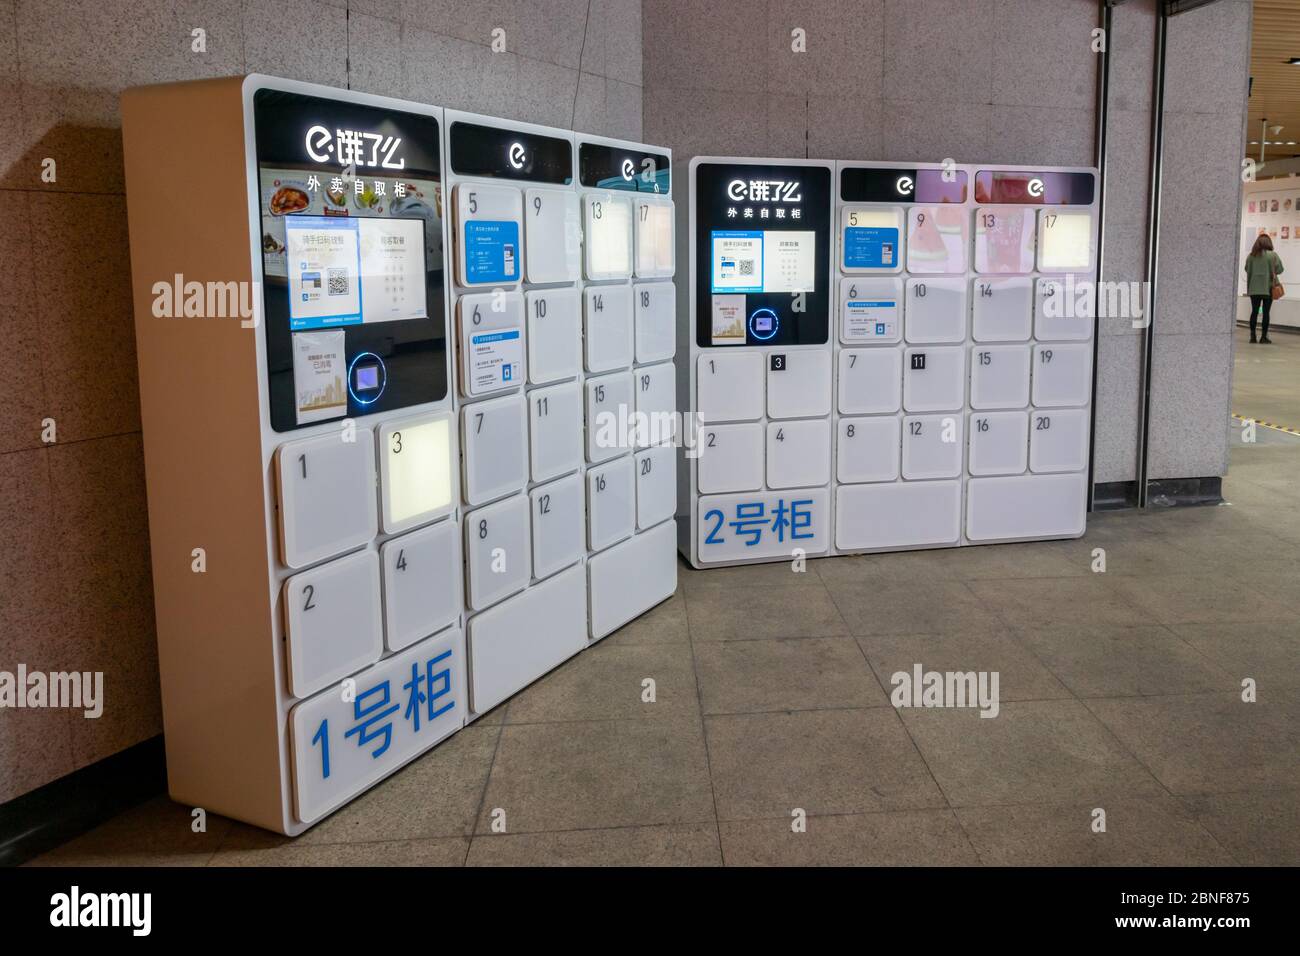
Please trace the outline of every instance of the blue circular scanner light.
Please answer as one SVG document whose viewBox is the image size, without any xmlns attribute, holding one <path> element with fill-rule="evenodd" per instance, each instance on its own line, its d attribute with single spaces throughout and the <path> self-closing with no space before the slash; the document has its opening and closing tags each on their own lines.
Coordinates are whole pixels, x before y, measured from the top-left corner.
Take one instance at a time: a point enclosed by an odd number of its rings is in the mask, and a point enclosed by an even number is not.
<svg viewBox="0 0 1300 956">
<path fill-rule="evenodd" d="M 779 317 L 772 309 L 764 307 L 754 311 L 749 318 L 749 330 L 751 335 L 758 340 L 764 341 L 772 339 L 777 333 L 779 329 Z"/>
<path fill-rule="evenodd" d="M 361 352 L 354 357 L 348 368 L 347 385 L 349 393 L 357 404 L 367 406 L 377 401 L 384 391 L 387 381 L 386 367 L 382 359 L 374 352 Z"/>
</svg>

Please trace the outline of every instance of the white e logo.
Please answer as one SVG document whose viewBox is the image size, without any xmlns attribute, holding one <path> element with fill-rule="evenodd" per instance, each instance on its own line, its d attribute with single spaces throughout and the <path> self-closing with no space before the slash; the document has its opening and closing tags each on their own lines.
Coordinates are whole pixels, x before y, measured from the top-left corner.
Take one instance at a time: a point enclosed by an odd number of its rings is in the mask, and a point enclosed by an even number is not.
<svg viewBox="0 0 1300 956">
<path fill-rule="evenodd" d="M 1027 186 L 1028 194 L 1034 197 L 1042 197 L 1045 187 L 1043 181 L 1039 178 L 1035 177 L 1030 180 Z"/>
<path fill-rule="evenodd" d="M 307 132 L 305 139 L 305 147 L 309 156 L 316 162 L 325 162 L 329 159 L 329 155 L 333 147 L 329 145 L 331 137 L 330 131 L 321 125 L 314 125 Z M 317 150 L 323 147 L 325 151 L 323 154 Z"/>
<path fill-rule="evenodd" d="M 517 142 L 515 142 L 510 145 L 508 153 L 508 160 L 511 166 L 515 169 L 522 169 L 525 162 L 525 151 L 523 145 Z"/>
<path fill-rule="evenodd" d="M 635 165 L 629 157 L 622 162 L 622 176 L 625 181 L 631 181 L 635 174 Z"/>
</svg>

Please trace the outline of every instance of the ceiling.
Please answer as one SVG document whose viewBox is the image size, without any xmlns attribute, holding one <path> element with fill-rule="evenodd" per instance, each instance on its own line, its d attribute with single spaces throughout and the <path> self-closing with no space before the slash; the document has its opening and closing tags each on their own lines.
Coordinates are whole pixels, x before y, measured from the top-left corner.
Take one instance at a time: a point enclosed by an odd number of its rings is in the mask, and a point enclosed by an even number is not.
<svg viewBox="0 0 1300 956">
<path fill-rule="evenodd" d="M 1288 65 L 1287 60 L 1300 57 L 1300 0 L 1254 0 L 1252 48 L 1250 69 L 1253 82 L 1249 103 L 1247 134 L 1247 156 L 1259 157 L 1262 119 L 1267 119 L 1269 127 L 1280 123 L 1284 128 L 1277 134 L 1268 131 L 1265 159 L 1277 159 L 1300 155 L 1300 145 L 1272 145 L 1275 141 L 1300 142 L 1300 65 Z"/>
</svg>

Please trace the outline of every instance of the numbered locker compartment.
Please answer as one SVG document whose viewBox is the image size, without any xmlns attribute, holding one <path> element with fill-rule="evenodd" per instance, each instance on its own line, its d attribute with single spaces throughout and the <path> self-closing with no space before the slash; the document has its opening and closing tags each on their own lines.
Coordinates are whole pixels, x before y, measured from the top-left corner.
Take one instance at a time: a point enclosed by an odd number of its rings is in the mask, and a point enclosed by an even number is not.
<svg viewBox="0 0 1300 956">
<path fill-rule="evenodd" d="M 634 370 L 636 418 L 636 446 L 642 448 L 672 441 L 676 434 L 676 389 L 675 366 L 671 361 L 655 365 L 642 367 Z"/>
<path fill-rule="evenodd" d="M 840 279 L 840 342 L 845 345 L 869 345 L 897 343 L 902 338 L 903 315 L 903 281 L 899 278 L 875 278 L 858 277 Z"/>
<path fill-rule="evenodd" d="M 586 570 L 579 564 L 470 619 L 468 623 L 468 649 L 470 665 L 470 701 L 474 713 L 483 714 L 517 691 L 587 646 L 587 613 Z"/>
<path fill-rule="evenodd" d="M 902 474 L 905 479 L 934 479 L 959 477 L 962 471 L 964 440 L 961 414 L 912 416 L 903 418 L 902 447 Z"/>
<path fill-rule="evenodd" d="M 533 489 L 530 493 L 530 507 L 532 518 L 533 576 L 539 579 L 547 577 L 579 560 L 585 555 L 586 541 L 586 518 L 583 479 L 581 475 L 575 474 Z"/>
<path fill-rule="evenodd" d="M 387 540 L 379 549 L 383 578 L 383 598 L 386 648 L 390 651 L 400 650 L 433 633 L 456 622 L 461 610 L 462 594 L 462 572 L 459 527 L 450 520 Z"/>
<path fill-rule="evenodd" d="M 840 211 L 840 264 L 843 272 L 853 274 L 896 273 L 901 270 L 903 262 L 904 211 L 899 206 L 846 205 Z"/>
<path fill-rule="evenodd" d="M 659 446 L 637 454 L 634 459 L 634 469 L 636 480 L 636 525 L 639 530 L 645 530 L 673 516 L 676 510 L 676 498 L 675 449 L 671 446 Z"/>
<path fill-rule="evenodd" d="M 974 347 L 971 354 L 970 403 L 974 409 L 1022 408 L 1028 405 L 1030 388 L 1030 348 L 1026 345 L 990 345 Z"/>
<path fill-rule="evenodd" d="M 456 450 L 453 443 L 454 422 L 451 413 L 440 412 L 435 414 L 388 421 L 378 427 L 381 516 L 383 530 L 389 534 L 398 533 L 450 512 L 456 503 Z"/>
<path fill-rule="evenodd" d="M 1039 278 L 1036 283 L 1034 330 L 1035 337 L 1040 340 L 1086 340 L 1092 338 L 1093 316 L 1087 301 L 1080 307 L 1078 292 L 1080 283 L 1090 281 L 1083 277 L 1068 276 L 1059 278 Z"/>
<path fill-rule="evenodd" d="M 1092 214 L 1088 211 L 1046 208 L 1039 210 L 1038 237 L 1038 270 L 1047 273 L 1092 272 L 1095 257 Z"/>
<path fill-rule="evenodd" d="M 1040 344 L 1033 346 L 1032 371 L 1032 404 L 1038 407 L 1080 406 L 1088 403 L 1091 392 L 1091 345 Z"/>
<path fill-rule="evenodd" d="M 525 495 L 516 495 L 503 501 L 466 513 L 464 524 L 467 604 L 471 610 L 481 610 L 524 588 L 531 579 L 530 498 Z"/>
<path fill-rule="evenodd" d="M 461 390 L 466 397 L 475 397 L 517 387 L 523 383 L 523 324 L 524 296 L 517 292 L 507 293 L 498 292 L 466 295 L 459 299 L 457 306 L 460 342 Z"/>
<path fill-rule="evenodd" d="M 767 409 L 769 418 L 803 418 L 829 415 L 831 407 L 831 352 L 827 349 L 816 349 L 767 354 Z"/>
<path fill-rule="evenodd" d="M 530 420 L 530 457 L 532 481 L 542 482 L 577 469 L 584 463 L 583 429 L 583 402 L 581 386 L 576 381 L 534 390 L 527 394 Z"/>
<path fill-rule="evenodd" d="M 579 290 L 572 288 L 565 289 L 531 290 L 525 294 L 525 309 L 527 317 L 527 361 L 529 382 L 538 385 L 575 377 L 581 373 L 583 365 L 581 301 Z"/>
<path fill-rule="evenodd" d="M 675 285 L 671 282 L 654 282 L 650 283 L 638 283 L 633 286 L 635 351 L 635 360 L 639 365 L 666 360 L 674 357 L 676 340 L 675 305 Z"/>
<path fill-rule="evenodd" d="M 1035 409 L 1031 417 L 1029 456 L 1030 471 L 1037 473 L 1078 471 L 1087 468 L 1088 458 L 1089 424 L 1087 409 Z"/>
<path fill-rule="evenodd" d="M 755 490 L 762 488 L 764 473 L 764 425 L 755 423 L 702 426 L 698 434 L 697 485 L 700 494 L 709 494 Z"/>
<path fill-rule="evenodd" d="M 982 206 L 975 212 L 975 271 L 982 274 L 1026 274 L 1033 272 L 1035 259 L 1035 240 L 1037 225 L 1037 209 L 1015 206 Z"/>
<path fill-rule="evenodd" d="M 765 399 L 764 354 L 756 352 L 726 354 L 720 353 L 699 355 L 696 368 L 696 410 L 704 422 L 718 422 L 756 420 L 763 417 Z"/>
<path fill-rule="evenodd" d="M 969 245 L 969 214 L 964 206 L 946 204 L 933 206 L 912 206 L 908 211 L 907 248 L 907 272 L 915 274 L 958 274 L 966 272 L 966 258 Z"/>
<path fill-rule="evenodd" d="M 1026 411 L 1001 411 L 997 412 L 973 412 L 969 417 L 969 474 L 977 476 L 1019 474 L 1027 470 L 1029 415 Z"/>
<path fill-rule="evenodd" d="M 1022 342 L 1030 339 L 1033 327 L 1033 286 L 1030 277 L 978 278 L 972 281 L 972 335 L 977 342 Z"/>
<path fill-rule="evenodd" d="M 635 521 L 636 501 L 634 482 L 634 462 L 630 455 L 606 464 L 590 468 L 586 471 L 588 526 L 588 543 L 590 551 L 599 551 L 632 534 Z"/>
<path fill-rule="evenodd" d="M 579 278 L 581 254 L 581 218 L 579 198 L 576 192 L 569 190 L 533 187 L 525 190 L 524 197 L 525 203 L 524 214 L 526 249 L 526 277 L 528 282 L 536 284 L 572 282 Z"/>
<path fill-rule="evenodd" d="M 632 304 L 632 289 L 629 285 L 588 286 L 583 293 L 586 367 L 589 372 L 600 372 L 629 367 L 633 362 L 634 340 Z"/>
<path fill-rule="evenodd" d="M 898 479 L 900 466 L 900 419 L 894 416 L 863 418 L 843 418 L 838 421 L 836 464 L 837 480 L 842 483 L 855 483 L 892 481 Z"/>
<path fill-rule="evenodd" d="M 909 278 L 906 284 L 906 303 L 904 332 L 907 342 L 913 344 L 963 342 L 966 337 L 967 305 L 967 281 L 963 278 Z"/>
<path fill-rule="evenodd" d="M 674 205 L 671 199 L 646 197 L 636 199 L 634 214 L 635 220 L 635 274 L 639 277 L 667 277 L 673 275 L 675 268 L 675 246 Z"/>
<path fill-rule="evenodd" d="M 961 526 L 961 481 L 927 481 L 875 484 L 842 485 L 836 491 L 835 543 L 838 549 L 846 551 L 866 551 L 953 545 L 959 543 Z"/>
<path fill-rule="evenodd" d="M 456 273 L 458 282 L 465 287 L 514 285 L 520 281 L 523 195 L 519 189 L 510 186 L 474 183 L 460 183 L 455 186 L 453 193 L 453 207 L 455 214 Z"/>
<path fill-rule="evenodd" d="M 586 279 L 594 281 L 627 278 L 632 274 L 633 258 L 632 199 L 605 191 L 583 195 L 585 269 Z"/>
<path fill-rule="evenodd" d="M 767 486 L 773 489 L 817 486 L 829 483 L 830 470 L 830 423 L 828 419 L 769 422 L 767 426 Z"/>
<path fill-rule="evenodd" d="M 274 454 L 279 502 L 279 533 L 281 560 L 287 567 L 297 569 L 363 545 L 375 537 L 378 530 L 375 485 L 375 451 L 373 431 L 359 427 L 353 441 L 344 441 L 342 430 L 283 444 Z"/>
<path fill-rule="evenodd" d="M 959 347 L 922 347 L 905 349 L 903 364 L 903 408 L 911 412 L 954 410 L 961 409 L 964 405 L 966 386 L 965 366 L 967 349 Z"/>
<path fill-rule="evenodd" d="M 901 406 L 903 354 L 899 349 L 846 349 L 839 352 L 838 407 L 840 414 L 871 414 L 897 412 Z"/>
<path fill-rule="evenodd" d="M 383 650 L 383 639 L 380 598 L 379 560 L 374 551 L 362 551 L 293 575 L 284 582 L 282 594 L 288 650 L 290 691 L 294 697 L 305 697 L 379 659 Z"/>
<path fill-rule="evenodd" d="M 632 450 L 636 438 L 632 427 L 635 420 L 634 381 L 632 372 L 618 372 L 588 379 L 584 382 L 586 414 L 586 454 L 589 462 L 600 462 Z"/>
<path fill-rule="evenodd" d="M 967 486 L 967 508 L 966 535 L 973 542 L 1053 537 L 1078 537 L 1084 533 L 1086 516 L 1086 473 L 1037 475 L 969 479 Z"/>
<path fill-rule="evenodd" d="M 482 504 L 524 487 L 528 479 L 527 433 L 525 399 L 524 395 L 513 395 L 464 406 L 461 412 L 461 438 L 464 478 L 464 499 L 469 506 Z"/>
</svg>

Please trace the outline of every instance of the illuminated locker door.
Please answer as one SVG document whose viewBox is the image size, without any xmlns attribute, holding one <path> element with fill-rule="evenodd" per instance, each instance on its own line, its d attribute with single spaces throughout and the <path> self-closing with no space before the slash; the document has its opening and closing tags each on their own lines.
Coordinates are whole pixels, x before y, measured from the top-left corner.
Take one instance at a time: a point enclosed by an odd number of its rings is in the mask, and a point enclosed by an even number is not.
<svg viewBox="0 0 1300 956">
<path fill-rule="evenodd" d="M 700 494 L 709 494 L 757 490 L 762 487 L 764 474 L 764 428 L 760 422 L 739 424 L 703 426 L 698 433 L 697 485 Z"/>
<path fill-rule="evenodd" d="M 870 278 L 857 277 L 840 279 L 840 323 L 839 338 L 843 345 L 896 344 L 901 339 L 903 322 L 903 281 L 899 278 Z"/>
<path fill-rule="evenodd" d="M 975 271 L 982 274 L 1026 274 L 1034 271 L 1035 241 L 1037 222 L 1035 209 L 1015 206 L 982 206 L 975 212 Z"/>
<path fill-rule="evenodd" d="M 461 421 L 465 502 L 471 505 L 482 504 L 525 486 L 528 475 L 527 434 L 525 400 L 523 395 L 513 395 L 465 406 L 461 412 Z"/>
<path fill-rule="evenodd" d="M 527 396 L 530 421 L 530 457 L 532 481 L 542 482 L 577 469 L 584 462 L 582 389 L 578 382 L 570 382 L 531 391 Z"/>
<path fill-rule="evenodd" d="M 286 567 L 300 568 L 359 546 L 374 538 L 378 531 L 375 486 L 375 437 L 370 429 L 356 429 L 355 441 L 343 442 L 339 434 L 332 433 L 286 443 L 276 450 L 275 463 L 279 501 L 279 531 L 281 558 Z"/>
<path fill-rule="evenodd" d="M 640 448 L 671 441 L 676 435 L 676 390 L 675 367 L 670 361 L 655 365 L 642 367 L 635 370 L 636 444 Z"/>
<path fill-rule="evenodd" d="M 1033 347 L 1032 371 L 1032 402 L 1034 406 L 1044 407 L 1082 406 L 1088 402 L 1091 391 L 1091 345 L 1040 344 Z"/>
<path fill-rule="evenodd" d="M 571 282 L 579 278 L 581 250 L 581 218 L 578 195 L 570 190 L 533 187 L 526 190 L 524 215 L 526 247 L 526 278 L 531 283 L 548 283 Z"/>
<path fill-rule="evenodd" d="M 973 280 L 971 293 L 973 338 L 978 342 L 1026 341 L 1031 337 L 1033 321 L 1033 289 L 1031 279 L 1027 277 L 1005 278 L 981 278 Z"/>
<path fill-rule="evenodd" d="M 400 650 L 441 629 L 455 623 L 460 613 L 462 598 L 462 568 L 458 527 L 450 520 L 387 540 L 379 549 L 384 591 L 385 645 L 389 651 Z"/>
<path fill-rule="evenodd" d="M 383 649 L 378 558 L 374 551 L 365 551 L 338 559 L 292 576 L 284 582 L 282 595 L 287 636 L 290 690 L 295 697 L 305 697 L 379 659 Z"/>
<path fill-rule="evenodd" d="M 526 293 L 528 381 L 536 385 L 574 377 L 582 372 L 582 326 L 580 295 L 576 288 L 533 290 Z"/>
<path fill-rule="evenodd" d="M 1092 216 L 1090 212 L 1065 209 L 1044 208 L 1039 210 L 1038 235 L 1038 268 L 1040 272 L 1049 273 L 1092 272 L 1095 256 L 1095 245 L 1092 228 Z"/>
<path fill-rule="evenodd" d="M 464 395 L 474 397 L 517 387 L 523 383 L 523 340 L 524 296 L 514 293 L 484 293 L 461 296 L 457 304 L 457 320 L 460 331 L 461 390 Z"/>
<path fill-rule="evenodd" d="M 934 278 L 918 279 L 907 279 L 904 334 L 908 343 L 949 343 L 965 341 L 966 333 L 967 305 L 967 281 L 963 278 Z"/>
<path fill-rule="evenodd" d="M 696 388 L 697 394 L 696 409 L 704 422 L 715 422 L 755 420 L 763 416 L 765 396 L 764 381 L 764 355 L 757 353 L 727 354 L 714 350 L 699 356 L 697 361 Z"/>
<path fill-rule="evenodd" d="M 1093 326 L 1092 301 L 1082 296 L 1086 283 L 1090 286 L 1092 281 L 1085 276 L 1076 277 L 1071 276 L 1060 278 L 1039 278 L 1036 283 L 1034 330 L 1035 337 L 1040 340 L 1085 340 L 1091 338 Z"/>
<path fill-rule="evenodd" d="M 656 282 L 652 283 L 638 283 L 633 286 L 635 352 L 635 362 L 642 364 L 666 360 L 674 357 L 676 341 L 675 312 L 675 285 L 671 282 Z"/>
<path fill-rule="evenodd" d="M 642 198 L 636 200 L 634 212 L 635 224 L 635 274 L 639 277 L 668 277 L 674 274 L 675 258 L 674 204 L 669 198 Z"/>
<path fill-rule="evenodd" d="M 845 205 L 840 211 L 840 264 L 843 272 L 853 274 L 896 273 L 901 270 L 903 261 L 902 246 L 904 215 L 901 207 L 891 206 Z"/>
<path fill-rule="evenodd" d="M 520 242 L 522 237 L 523 195 L 519 189 L 509 186 L 461 182 L 454 187 L 453 206 L 455 213 L 454 233 L 457 279 L 462 286 L 507 286 L 517 284 L 521 278 Z"/>
<path fill-rule="evenodd" d="M 632 289 L 626 285 L 588 287 L 584 291 L 584 304 L 586 367 L 589 372 L 599 372 L 628 367 L 632 364 L 634 347 L 632 301 Z"/>
<path fill-rule="evenodd" d="M 1030 435 L 1029 468 L 1037 473 L 1079 471 L 1087 468 L 1089 432 L 1087 409 L 1051 409 L 1033 411 Z"/>
<path fill-rule="evenodd" d="M 969 243 L 969 213 L 964 207 L 956 205 L 912 206 L 908 211 L 907 246 L 907 272 L 915 274 L 958 274 L 966 271 L 966 260 Z"/>
<path fill-rule="evenodd" d="M 951 415 L 911 416 L 903 418 L 902 449 L 902 474 L 905 479 L 923 479 L 954 478 L 960 476 L 962 470 L 963 446 L 962 416 L 958 414 Z"/>
<path fill-rule="evenodd" d="M 629 455 L 606 464 L 589 468 L 586 474 L 587 489 L 588 543 L 590 550 L 598 551 L 633 534 L 636 503 L 634 481 L 634 461 Z"/>
<path fill-rule="evenodd" d="M 908 411 L 933 411 L 962 409 L 965 397 L 965 371 L 966 351 L 965 347 L 923 347 L 905 349 L 903 364 L 903 407 Z"/>
<path fill-rule="evenodd" d="M 829 415 L 831 407 L 831 353 L 826 349 L 770 353 L 767 357 L 767 405 L 769 418 L 815 417 Z"/>
<path fill-rule="evenodd" d="M 575 474 L 535 488 L 529 495 L 532 519 L 533 575 L 539 579 L 547 577 L 581 559 L 586 550 L 586 525 L 584 488 L 582 475 Z"/>
<path fill-rule="evenodd" d="M 586 454 L 589 462 L 599 462 L 631 450 L 636 440 L 631 428 L 634 418 L 633 375 L 629 372 L 621 372 L 587 379 L 585 383 L 586 429 Z"/>
<path fill-rule="evenodd" d="M 970 406 L 975 409 L 1022 408 L 1028 405 L 1030 388 L 1030 348 L 1026 345 L 992 345 L 977 347 L 972 351 L 971 362 Z"/>
<path fill-rule="evenodd" d="M 990 475 L 1018 474 L 1025 471 L 1028 452 L 1028 413 L 1023 411 L 1004 411 L 1000 412 L 972 412 L 969 421 L 969 471 L 971 475 L 983 476 Z"/>
<path fill-rule="evenodd" d="M 636 524 L 638 529 L 644 530 L 673 516 L 676 509 L 676 479 L 674 463 L 675 449 L 671 446 L 659 446 L 637 454 L 634 459 L 634 469 L 636 480 Z"/>
<path fill-rule="evenodd" d="M 895 416 L 864 418 L 845 418 L 838 421 L 836 468 L 838 482 L 845 483 L 892 481 L 898 478 L 900 466 L 900 420 Z"/>
<path fill-rule="evenodd" d="M 901 407 L 903 352 L 897 349 L 844 349 L 839 354 L 838 411 L 842 414 L 869 414 L 895 412 Z"/>
<path fill-rule="evenodd" d="M 529 583 L 531 572 L 530 498 L 525 495 L 516 495 L 502 501 L 466 513 L 464 521 L 467 603 L 471 610 L 481 610 L 524 588 Z"/>
<path fill-rule="evenodd" d="M 769 422 L 767 426 L 767 485 L 771 488 L 787 488 L 817 486 L 828 483 L 830 472 L 830 422 L 826 419 Z"/>
<path fill-rule="evenodd" d="M 440 413 L 384 422 L 378 429 L 381 500 L 380 514 L 384 531 L 391 534 L 425 523 L 451 511 L 455 504 L 455 472 L 453 438 L 454 423 L 451 413 Z"/>
<path fill-rule="evenodd" d="M 607 193 L 589 193 L 583 196 L 584 252 L 586 279 L 601 280 L 628 278 L 632 275 L 633 257 L 632 201 L 630 197 Z"/>
</svg>

